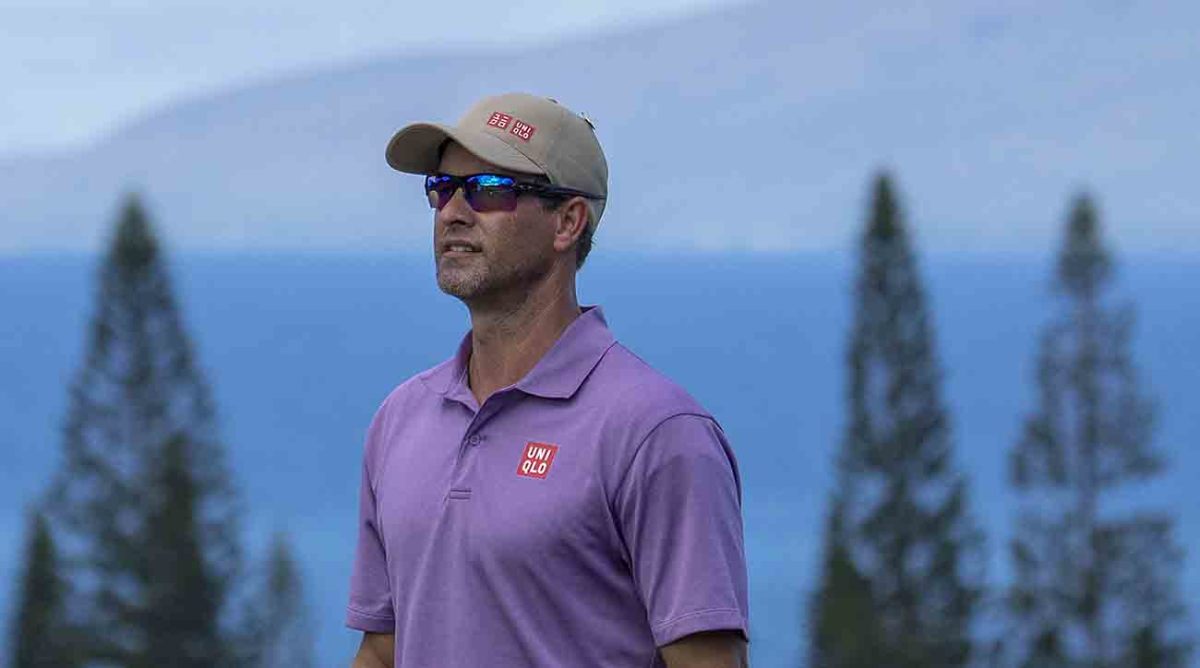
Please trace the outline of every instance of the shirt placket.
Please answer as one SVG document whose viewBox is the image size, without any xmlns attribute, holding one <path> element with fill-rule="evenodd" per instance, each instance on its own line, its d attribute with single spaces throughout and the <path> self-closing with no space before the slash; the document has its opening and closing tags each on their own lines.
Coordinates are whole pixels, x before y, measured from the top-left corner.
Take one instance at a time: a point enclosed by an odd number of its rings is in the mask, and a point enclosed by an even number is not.
<svg viewBox="0 0 1200 668">
<path fill-rule="evenodd" d="M 447 495 L 449 500 L 470 500 L 475 471 L 475 463 L 478 458 L 477 451 L 487 440 L 486 426 L 496 415 L 507 401 L 507 392 L 498 392 L 486 399 L 483 405 L 476 410 L 460 440 L 451 485 Z"/>
</svg>

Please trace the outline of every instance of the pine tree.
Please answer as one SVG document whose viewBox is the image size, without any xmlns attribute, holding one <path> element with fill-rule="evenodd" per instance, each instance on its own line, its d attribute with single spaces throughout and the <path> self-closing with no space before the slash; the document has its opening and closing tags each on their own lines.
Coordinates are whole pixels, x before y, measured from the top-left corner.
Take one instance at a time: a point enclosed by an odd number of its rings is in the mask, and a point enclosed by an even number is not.
<svg viewBox="0 0 1200 668">
<path fill-rule="evenodd" d="M 813 598 L 809 611 L 810 635 L 808 668 L 868 667 L 887 665 L 880 651 L 881 632 L 879 628 L 870 584 L 857 569 L 849 556 L 843 524 L 844 512 L 836 501 L 828 516 L 825 539 L 826 551 L 824 569 L 821 576 L 821 586 Z"/>
<path fill-rule="evenodd" d="M 948 418 L 940 398 L 940 375 L 935 358 L 933 335 L 906 230 L 888 174 L 879 175 L 874 184 L 871 216 L 861 240 L 861 264 L 857 281 L 857 307 L 849 349 L 848 421 L 839 458 L 839 484 L 833 505 L 842 536 L 824 547 L 828 566 L 812 615 L 817 620 L 836 620 L 843 627 L 809 643 L 817 650 L 830 637 L 878 637 L 876 652 L 869 661 L 825 661 L 824 666 L 913 668 L 964 666 L 971 660 L 973 615 L 980 595 L 982 536 L 967 514 L 966 480 L 954 468 Z M 871 615 L 838 614 L 836 607 L 869 595 Z"/>
<path fill-rule="evenodd" d="M 287 539 L 281 532 L 273 537 L 266 566 L 266 574 L 259 593 L 252 601 L 256 609 L 248 616 L 252 630 L 250 639 L 251 649 L 249 665 L 259 668 L 310 668 L 316 664 L 313 655 L 313 635 L 299 567 L 292 555 Z"/>
<path fill-rule="evenodd" d="M 79 664 L 74 659 L 74 633 L 67 618 L 64 606 L 67 597 L 66 584 L 59 571 L 60 566 L 52 534 L 42 513 L 34 509 L 29 518 L 29 543 L 26 551 L 25 568 L 20 587 L 12 625 L 10 646 L 11 656 L 8 665 L 12 668 L 73 668 Z"/>
<path fill-rule="evenodd" d="M 48 490 L 45 505 L 62 531 L 65 564 L 79 599 L 78 610 L 87 632 L 86 657 L 130 668 L 154 666 L 222 665 L 221 644 L 214 642 L 219 613 L 240 569 L 240 550 L 236 538 L 237 498 L 224 467 L 209 390 L 198 368 L 175 302 L 157 240 L 139 200 L 132 195 L 125 199 L 112 240 L 98 273 L 98 298 L 89 333 L 85 362 L 72 383 L 63 434 L 63 458 Z M 165 637 L 195 639 L 165 648 Z"/>
<path fill-rule="evenodd" d="M 225 647 L 218 628 L 221 586 L 204 562 L 196 511 L 199 494 L 193 475 L 188 442 L 177 436 L 168 440 L 161 459 L 156 461 L 150 482 L 149 502 L 140 543 L 143 547 L 143 557 L 138 566 L 146 594 L 143 610 L 146 644 L 142 655 L 145 666 L 172 666 L 178 668 L 205 668 L 221 663 Z"/>
<path fill-rule="evenodd" d="M 1160 471 L 1164 462 L 1151 443 L 1154 415 L 1153 404 L 1140 390 L 1128 345 L 1134 316 L 1130 305 L 1110 306 L 1108 295 L 1113 272 L 1112 259 L 1101 238 L 1098 214 L 1089 196 L 1081 195 L 1073 202 L 1057 264 L 1054 286 L 1060 311 L 1041 336 L 1037 375 L 1039 400 L 1011 454 L 1011 480 L 1023 499 L 1021 517 L 1012 547 L 1014 579 L 1009 598 L 1016 631 L 1010 638 L 1015 665 L 1042 668 L 1085 666 L 1089 668 L 1183 667 L 1189 647 L 1178 626 L 1183 613 L 1176 581 L 1182 553 L 1171 539 L 1171 522 L 1165 515 L 1133 509 L 1112 509 L 1113 493 L 1133 482 L 1145 481 Z"/>
</svg>

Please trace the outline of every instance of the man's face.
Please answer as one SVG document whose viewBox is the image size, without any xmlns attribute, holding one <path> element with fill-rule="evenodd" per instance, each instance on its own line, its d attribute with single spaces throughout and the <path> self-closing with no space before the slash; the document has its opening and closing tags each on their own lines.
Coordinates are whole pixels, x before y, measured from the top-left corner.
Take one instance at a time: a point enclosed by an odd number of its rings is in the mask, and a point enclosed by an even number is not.
<svg viewBox="0 0 1200 668">
<path fill-rule="evenodd" d="M 514 211 L 475 212 L 468 204 L 460 188 L 442 210 L 435 212 L 434 250 L 438 285 L 441 290 L 468 303 L 494 299 L 525 292 L 550 272 L 557 257 L 553 247 L 555 235 L 555 213 L 546 211 L 537 197 L 521 196 Z M 481 173 L 505 174 L 520 179 L 521 175 L 506 171 L 473 155 L 454 141 L 446 147 L 439 168 L 439 172 L 459 176 Z M 448 248 L 457 241 L 477 249 L 472 252 L 452 251 Z"/>
</svg>

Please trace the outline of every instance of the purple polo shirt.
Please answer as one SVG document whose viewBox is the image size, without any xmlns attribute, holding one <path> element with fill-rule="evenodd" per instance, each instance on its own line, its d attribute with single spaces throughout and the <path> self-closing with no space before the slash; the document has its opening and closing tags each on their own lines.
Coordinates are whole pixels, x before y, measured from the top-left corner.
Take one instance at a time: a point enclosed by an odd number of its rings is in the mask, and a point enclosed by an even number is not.
<svg viewBox="0 0 1200 668">
<path fill-rule="evenodd" d="M 400 384 L 383 400 L 367 431 L 363 460 L 358 531 L 346 623 L 352 629 L 395 634 L 396 668 L 569 666 L 610 668 L 664 666 L 656 648 L 696 631 L 739 629 L 748 641 L 748 601 L 741 512 L 741 480 L 734 454 L 717 422 L 686 392 L 613 339 L 600 308 L 588 305 L 526 376 L 478 404 L 466 383 L 472 334 L 465 334 L 455 357 Z"/>
</svg>

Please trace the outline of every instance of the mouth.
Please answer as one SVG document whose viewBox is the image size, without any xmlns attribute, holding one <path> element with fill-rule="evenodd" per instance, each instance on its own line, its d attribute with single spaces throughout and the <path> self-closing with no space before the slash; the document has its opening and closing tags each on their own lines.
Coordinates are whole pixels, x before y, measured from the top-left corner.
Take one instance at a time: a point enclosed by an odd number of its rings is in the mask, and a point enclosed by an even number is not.
<svg viewBox="0 0 1200 668">
<path fill-rule="evenodd" d="M 444 242 L 441 247 L 442 255 L 450 257 L 465 257 L 479 254 L 482 251 L 477 246 L 464 242 Z"/>
</svg>

